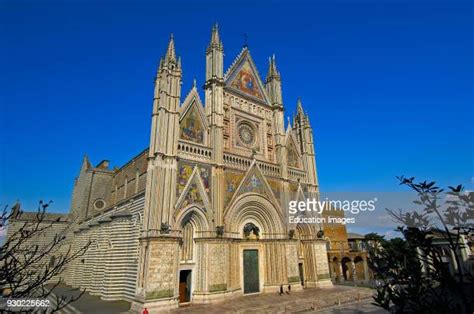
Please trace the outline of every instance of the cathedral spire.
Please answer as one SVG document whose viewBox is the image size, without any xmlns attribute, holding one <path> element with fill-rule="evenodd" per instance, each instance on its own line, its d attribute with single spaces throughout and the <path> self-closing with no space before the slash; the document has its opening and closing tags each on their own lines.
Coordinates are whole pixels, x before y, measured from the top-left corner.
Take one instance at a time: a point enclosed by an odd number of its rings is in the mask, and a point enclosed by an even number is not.
<svg viewBox="0 0 474 314">
<path fill-rule="evenodd" d="M 297 111 L 298 115 L 300 115 L 304 116 L 304 111 L 302 106 L 301 97 L 298 97 L 297 104 Z"/>
<path fill-rule="evenodd" d="M 301 97 L 298 97 L 297 104 L 297 111 L 295 119 L 295 124 L 297 123 L 301 125 L 304 125 L 307 121 L 307 116 L 304 112 L 303 106 L 302 104 Z"/>
<path fill-rule="evenodd" d="M 269 58 L 269 65 L 268 72 L 266 78 L 265 84 L 267 93 L 270 99 L 272 106 L 281 107 L 283 106 L 282 94 L 281 85 L 281 79 L 279 71 L 277 70 L 276 63 L 275 54 Z"/>
<path fill-rule="evenodd" d="M 175 49 L 174 38 L 173 34 L 171 34 L 168 46 L 164 60 L 165 63 L 174 62 L 176 62 L 176 54 Z"/>
<path fill-rule="evenodd" d="M 214 48 L 216 48 L 220 50 L 223 50 L 223 45 L 221 40 L 220 39 L 218 24 L 216 23 L 212 28 L 210 43 L 209 42 L 208 50 L 210 50 Z"/>
</svg>

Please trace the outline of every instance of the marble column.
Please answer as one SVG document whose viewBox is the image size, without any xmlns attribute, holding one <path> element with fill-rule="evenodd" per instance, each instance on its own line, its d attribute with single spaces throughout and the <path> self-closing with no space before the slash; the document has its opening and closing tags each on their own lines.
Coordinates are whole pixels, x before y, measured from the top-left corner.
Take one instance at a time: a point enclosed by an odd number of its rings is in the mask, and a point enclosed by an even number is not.
<svg viewBox="0 0 474 314">
<path fill-rule="evenodd" d="M 345 280 L 343 269 L 342 262 L 343 261 L 339 262 L 338 261 L 339 273 L 339 279 L 342 284 Z"/>
<path fill-rule="evenodd" d="M 355 260 L 351 260 L 350 264 L 351 266 L 352 279 L 354 282 L 358 280 L 356 268 L 354 261 Z"/>
</svg>

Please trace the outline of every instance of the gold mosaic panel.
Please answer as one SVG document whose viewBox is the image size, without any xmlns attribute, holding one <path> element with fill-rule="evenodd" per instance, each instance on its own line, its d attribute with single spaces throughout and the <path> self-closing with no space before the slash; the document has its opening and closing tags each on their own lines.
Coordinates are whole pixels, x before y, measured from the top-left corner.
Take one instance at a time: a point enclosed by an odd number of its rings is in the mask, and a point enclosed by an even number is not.
<svg viewBox="0 0 474 314">
<path fill-rule="evenodd" d="M 250 95 L 258 98 L 263 100 L 263 95 L 258 85 L 257 78 L 252 69 L 249 62 L 247 60 L 242 66 L 237 74 L 231 83 L 231 86 L 246 93 Z"/>
<path fill-rule="evenodd" d="M 228 205 L 239 185 L 244 176 L 244 173 L 238 172 L 225 171 L 225 186 L 224 205 L 226 206 Z"/>
<path fill-rule="evenodd" d="M 180 123 L 180 138 L 202 144 L 204 141 L 204 127 L 200 119 L 199 114 L 195 105 L 192 105 L 190 109 L 186 114 L 182 121 Z"/>
<path fill-rule="evenodd" d="M 210 189 L 210 169 L 208 166 L 200 164 L 184 161 L 179 161 L 178 163 L 177 184 L 177 188 L 176 195 L 179 197 L 183 191 L 186 185 L 190 178 L 192 173 L 196 164 L 199 168 L 200 174 L 206 193 L 209 195 Z"/>
</svg>

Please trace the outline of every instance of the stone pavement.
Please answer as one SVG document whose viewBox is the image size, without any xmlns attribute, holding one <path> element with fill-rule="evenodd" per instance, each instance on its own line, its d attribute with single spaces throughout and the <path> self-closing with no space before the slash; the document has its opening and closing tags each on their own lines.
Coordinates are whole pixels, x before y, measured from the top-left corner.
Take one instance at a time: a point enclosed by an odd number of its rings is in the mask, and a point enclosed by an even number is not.
<svg viewBox="0 0 474 314">
<path fill-rule="evenodd" d="M 251 313 L 312 313 L 326 311 L 323 313 L 360 313 L 358 303 L 364 304 L 364 309 L 375 314 L 374 310 L 380 310 L 370 304 L 374 290 L 366 288 L 358 288 L 343 286 L 335 286 L 332 288 L 321 289 L 313 288 L 306 289 L 300 292 L 293 292 L 289 295 L 285 294 L 281 296 L 277 293 L 246 296 L 241 296 L 218 303 L 210 305 L 194 305 L 170 311 L 170 313 L 236 313 L 240 314 Z M 343 305 L 348 310 L 344 312 L 330 312 L 340 307 Z M 379 313 L 384 313 L 384 311 L 380 311 Z"/>
<path fill-rule="evenodd" d="M 97 296 L 93 296 L 86 292 L 82 296 L 79 300 L 70 304 L 65 308 L 57 312 L 63 314 L 75 314 L 79 313 L 96 314 L 111 314 L 128 313 L 130 308 L 130 303 L 125 301 L 106 301 L 102 300 Z M 54 294 L 61 296 L 69 297 L 78 295 L 79 291 L 63 284 L 54 289 Z M 53 304 L 55 303 L 54 298 L 49 298 Z"/>
<path fill-rule="evenodd" d="M 311 288 L 289 294 L 285 294 L 281 296 L 277 293 L 234 297 L 219 303 L 204 305 L 193 305 L 169 311 L 169 313 L 236 313 L 240 314 L 251 313 L 310 313 L 339 314 L 364 313 L 387 313 L 381 309 L 371 305 L 374 290 L 366 288 L 357 288 L 337 285 L 332 288 L 321 289 Z M 130 302 L 120 301 L 103 301 L 98 297 L 85 293 L 81 298 L 60 312 L 61 314 L 84 313 L 99 313 L 103 314 L 122 313 L 128 313 L 130 306 Z M 77 295 L 77 290 L 71 290 L 71 288 L 63 285 L 54 290 L 57 295 L 69 296 Z"/>
<path fill-rule="evenodd" d="M 373 300 L 371 299 L 366 299 L 359 302 L 354 302 L 333 307 L 328 309 L 317 311 L 318 314 L 357 314 L 362 313 L 381 314 L 390 313 L 385 310 L 372 304 Z"/>
</svg>

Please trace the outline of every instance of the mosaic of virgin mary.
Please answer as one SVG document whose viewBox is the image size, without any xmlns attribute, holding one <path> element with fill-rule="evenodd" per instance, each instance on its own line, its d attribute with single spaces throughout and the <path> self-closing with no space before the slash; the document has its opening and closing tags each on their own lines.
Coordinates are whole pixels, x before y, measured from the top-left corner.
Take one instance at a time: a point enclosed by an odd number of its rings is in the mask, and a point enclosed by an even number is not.
<svg viewBox="0 0 474 314">
<path fill-rule="evenodd" d="M 194 106 L 184 118 L 181 123 L 181 138 L 191 141 L 199 143 L 203 143 L 204 135 L 204 130 L 202 125 L 197 115 L 196 109 Z"/>
<path fill-rule="evenodd" d="M 263 99 L 262 95 L 259 89 L 257 81 L 250 66 L 247 61 L 242 67 L 239 72 L 234 79 L 231 84 L 231 86 L 240 90 L 246 93 L 258 98 Z"/>
</svg>

